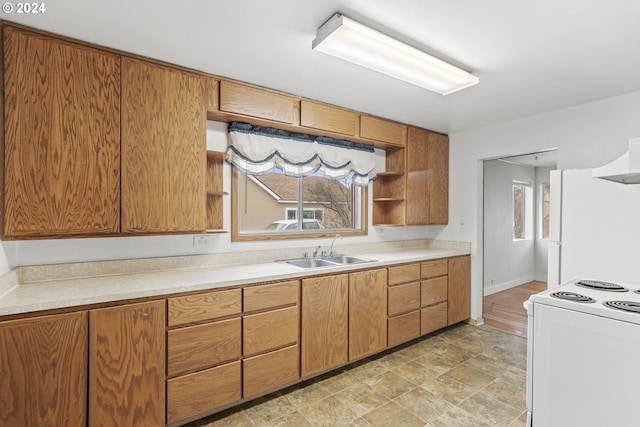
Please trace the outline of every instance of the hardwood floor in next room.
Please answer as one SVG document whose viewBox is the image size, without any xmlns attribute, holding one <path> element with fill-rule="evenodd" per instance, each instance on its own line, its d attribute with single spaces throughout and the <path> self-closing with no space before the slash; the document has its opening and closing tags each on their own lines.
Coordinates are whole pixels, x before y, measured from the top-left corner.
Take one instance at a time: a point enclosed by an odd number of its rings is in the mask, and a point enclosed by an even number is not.
<svg viewBox="0 0 640 427">
<path fill-rule="evenodd" d="M 525 337 L 527 336 L 527 313 L 523 306 L 523 302 L 527 300 L 530 295 L 543 291 L 547 289 L 547 282 L 533 281 L 531 282 L 484 297 L 483 310 L 483 317 L 486 325 L 499 330 Z"/>
</svg>

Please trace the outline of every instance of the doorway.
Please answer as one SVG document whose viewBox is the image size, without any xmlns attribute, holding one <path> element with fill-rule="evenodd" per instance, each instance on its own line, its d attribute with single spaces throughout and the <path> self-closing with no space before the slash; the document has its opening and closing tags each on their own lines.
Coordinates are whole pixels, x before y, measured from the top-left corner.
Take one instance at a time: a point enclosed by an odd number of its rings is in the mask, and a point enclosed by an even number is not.
<svg viewBox="0 0 640 427">
<path fill-rule="evenodd" d="M 548 254 L 548 219 L 550 171 L 557 168 L 557 150 L 485 160 L 483 170 L 483 254 L 483 317 L 486 325 L 519 335 L 526 336 L 527 313 L 521 304 L 532 294 L 546 289 Z"/>
</svg>

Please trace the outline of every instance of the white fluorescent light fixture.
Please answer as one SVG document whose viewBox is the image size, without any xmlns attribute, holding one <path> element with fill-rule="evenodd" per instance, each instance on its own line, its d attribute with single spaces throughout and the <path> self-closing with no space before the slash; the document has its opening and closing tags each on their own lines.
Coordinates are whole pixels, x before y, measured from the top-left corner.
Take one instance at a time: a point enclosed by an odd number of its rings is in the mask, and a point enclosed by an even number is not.
<svg viewBox="0 0 640 427">
<path fill-rule="evenodd" d="M 337 12 L 317 30 L 316 38 L 312 41 L 312 49 L 322 52 L 438 93 L 447 95 L 469 87 L 478 84 L 479 78 L 459 68 L 359 23 Z"/>
</svg>

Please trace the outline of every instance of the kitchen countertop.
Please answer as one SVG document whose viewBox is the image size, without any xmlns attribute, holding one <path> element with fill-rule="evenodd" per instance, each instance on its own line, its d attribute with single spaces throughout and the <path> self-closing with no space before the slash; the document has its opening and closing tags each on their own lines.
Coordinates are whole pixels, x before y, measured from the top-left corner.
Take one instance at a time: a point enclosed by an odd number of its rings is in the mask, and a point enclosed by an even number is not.
<svg viewBox="0 0 640 427">
<path fill-rule="evenodd" d="M 348 254 L 376 260 L 368 263 L 341 265 L 310 269 L 303 269 L 285 263 L 274 261 L 264 261 L 253 263 L 220 265 L 192 268 L 179 268 L 170 270 L 62 279 L 18 284 L 0 297 L 0 316 L 29 313 L 45 310 L 60 309 L 126 300 L 167 295 L 186 292 L 199 291 L 271 281 L 293 279 L 322 274 L 331 274 L 432 259 L 468 255 L 471 251 L 458 248 L 429 248 L 406 248 L 373 252 Z"/>
</svg>

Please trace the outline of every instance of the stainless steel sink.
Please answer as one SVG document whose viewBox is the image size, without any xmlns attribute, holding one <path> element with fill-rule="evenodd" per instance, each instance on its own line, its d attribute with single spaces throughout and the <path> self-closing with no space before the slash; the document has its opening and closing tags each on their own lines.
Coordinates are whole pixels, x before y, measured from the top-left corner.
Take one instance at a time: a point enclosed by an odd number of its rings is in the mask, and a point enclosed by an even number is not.
<svg viewBox="0 0 640 427">
<path fill-rule="evenodd" d="M 347 255 L 335 255 L 337 256 L 327 257 L 323 259 L 325 260 L 341 264 L 358 264 L 362 263 L 373 262 L 374 260 L 369 259 L 365 258 Z"/>
<path fill-rule="evenodd" d="M 374 262 L 375 260 L 359 257 L 347 255 L 338 255 L 334 256 L 321 258 L 305 258 L 286 260 L 278 261 L 301 268 L 308 269 L 317 268 L 332 267 L 349 264 L 358 264 L 370 262 Z"/>
<path fill-rule="evenodd" d="M 283 261 L 286 263 L 297 267 L 304 268 L 311 268 L 330 267 L 334 267 L 339 264 L 333 262 L 327 261 L 323 259 L 314 258 L 310 258 L 306 259 L 302 258 L 303 259 L 296 259 Z"/>
</svg>

